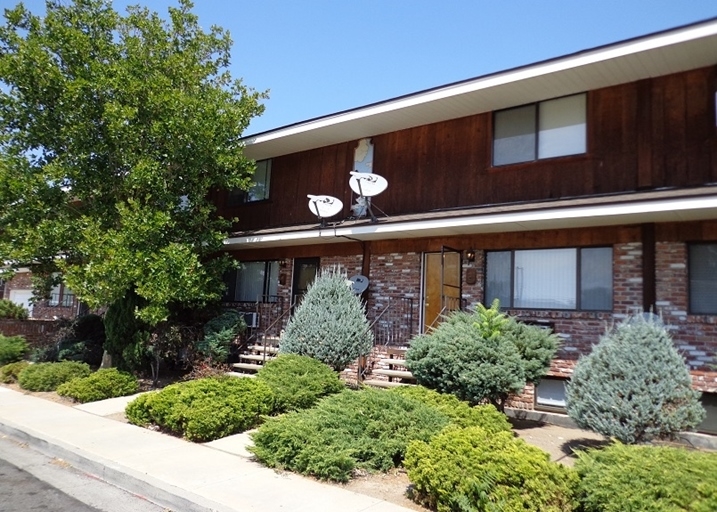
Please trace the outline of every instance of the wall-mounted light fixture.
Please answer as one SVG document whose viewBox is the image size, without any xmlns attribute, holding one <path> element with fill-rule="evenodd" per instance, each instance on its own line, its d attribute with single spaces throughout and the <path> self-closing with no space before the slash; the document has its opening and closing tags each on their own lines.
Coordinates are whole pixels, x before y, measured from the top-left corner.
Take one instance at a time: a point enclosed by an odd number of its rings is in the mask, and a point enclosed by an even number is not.
<svg viewBox="0 0 717 512">
<path fill-rule="evenodd" d="M 475 250 L 472 248 L 465 250 L 465 257 L 468 262 L 474 262 L 475 260 Z"/>
</svg>

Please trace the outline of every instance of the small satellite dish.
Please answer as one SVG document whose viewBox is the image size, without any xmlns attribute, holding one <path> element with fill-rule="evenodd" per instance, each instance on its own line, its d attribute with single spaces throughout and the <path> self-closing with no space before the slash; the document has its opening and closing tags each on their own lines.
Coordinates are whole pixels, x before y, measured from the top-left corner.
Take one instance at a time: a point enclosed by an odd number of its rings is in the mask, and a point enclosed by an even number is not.
<svg viewBox="0 0 717 512">
<path fill-rule="evenodd" d="M 371 173 L 363 173 L 356 171 L 351 171 L 350 174 L 352 176 L 349 181 L 350 188 L 357 194 L 364 197 L 374 197 L 387 189 L 388 183 L 386 179 L 379 175 Z"/>
<path fill-rule="evenodd" d="M 364 292 L 368 288 L 369 284 L 369 280 L 366 276 L 360 275 L 354 275 L 349 278 L 352 284 L 351 287 L 353 294 L 359 295 Z"/>
<path fill-rule="evenodd" d="M 306 195 L 309 199 L 308 205 L 311 212 L 315 214 L 323 223 L 323 219 L 329 218 L 334 216 L 341 212 L 343 208 L 343 204 L 341 200 L 332 196 L 320 195 Z"/>
</svg>

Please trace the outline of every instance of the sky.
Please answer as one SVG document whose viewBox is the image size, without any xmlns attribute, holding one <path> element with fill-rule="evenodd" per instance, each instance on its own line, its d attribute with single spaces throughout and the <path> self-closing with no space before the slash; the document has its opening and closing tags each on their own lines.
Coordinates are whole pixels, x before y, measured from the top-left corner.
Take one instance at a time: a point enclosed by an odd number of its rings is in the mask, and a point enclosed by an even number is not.
<svg viewBox="0 0 717 512">
<path fill-rule="evenodd" d="M 195 0 L 195 11 L 203 28 L 217 25 L 229 30 L 233 39 L 231 74 L 249 86 L 269 93 L 264 114 L 253 120 L 245 136 L 443 85 L 640 36 L 717 16 L 717 0 L 343 0 Z M 114 0 L 113 5 L 122 13 L 126 6 L 139 3 L 165 16 L 169 6 L 177 5 L 177 0 Z M 42 14 L 45 0 L 24 0 L 24 4 L 34 13 Z M 15 6 L 16 0 L 0 0 L 1 8 Z"/>
</svg>

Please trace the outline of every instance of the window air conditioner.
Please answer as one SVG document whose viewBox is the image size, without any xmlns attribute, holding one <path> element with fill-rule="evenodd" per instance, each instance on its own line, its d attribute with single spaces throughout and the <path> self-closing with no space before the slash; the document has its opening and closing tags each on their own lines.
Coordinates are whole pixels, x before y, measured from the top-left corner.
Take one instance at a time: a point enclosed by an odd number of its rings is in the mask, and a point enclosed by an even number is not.
<svg viewBox="0 0 717 512">
<path fill-rule="evenodd" d="M 258 327 L 258 313 L 254 312 L 243 312 L 242 315 L 247 327 L 251 328 L 255 328 Z"/>
</svg>

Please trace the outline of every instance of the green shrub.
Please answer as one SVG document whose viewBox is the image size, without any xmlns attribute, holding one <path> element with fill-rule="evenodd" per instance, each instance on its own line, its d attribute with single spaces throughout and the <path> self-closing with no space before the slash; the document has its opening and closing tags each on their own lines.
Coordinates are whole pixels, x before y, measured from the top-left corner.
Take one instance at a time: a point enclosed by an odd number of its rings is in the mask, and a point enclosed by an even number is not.
<svg viewBox="0 0 717 512">
<path fill-rule="evenodd" d="M 203 357 L 216 362 L 223 363 L 227 361 L 230 351 L 232 342 L 241 334 L 245 332 L 247 327 L 242 316 L 236 310 L 228 310 L 207 322 L 204 326 L 204 338 L 197 343 L 197 352 Z"/>
<path fill-rule="evenodd" d="M 428 507 L 439 511 L 566 512 L 574 509 L 573 487 L 577 478 L 572 470 L 550 462 L 548 454 L 537 448 L 529 445 L 509 432 L 490 433 L 479 427 L 460 428 L 450 427 L 429 441 L 414 441 L 409 445 L 404 463 L 408 476 L 414 487 L 414 499 Z"/>
<path fill-rule="evenodd" d="M 129 395 L 136 393 L 139 388 L 139 384 L 136 378 L 132 375 L 113 368 L 111 369 L 101 369 L 87 377 L 81 378 L 76 378 L 57 387 L 57 393 L 62 396 L 67 396 L 81 403 L 91 402 L 111 398 Z"/>
<path fill-rule="evenodd" d="M 681 448 L 650 446 L 631 446 L 615 443 L 607 448 L 580 453 L 575 467 L 580 477 L 578 488 L 578 498 L 585 512 L 709 512 L 717 510 L 717 454 L 693 451 Z"/>
<path fill-rule="evenodd" d="M 408 443 L 414 439 L 427 440 L 448 424 L 449 420 L 435 408 L 399 394 L 371 389 L 357 391 L 346 391 L 321 399 L 314 408 L 289 413 L 277 418 L 270 418 L 252 436 L 255 445 L 250 449 L 261 462 L 271 467 L 283 468 L 324 479 L 345 482 L 350 478 L 355 469 L 386 471 L 401 464 Z"/>
<path fill-rule="evenodd" d="M 31 391 L 54 391 L 58 386 L 75 378 L 88 376 L 91 372 L 89 366 L 85 363 L 66 361 L 67 362 L 47 363 L 40 363 L 31 365 L 18 374 L 18 382 L 21 388 Z"/>
<path fill-rule="evenodd" d="M 17 378 L 20 372 L 31 364 L 27 361 L 19 361 L 7 364 L 1 367 L 0 368 L 0 380 L 4 383 L 12 383 L 17 381 Z"/>
<path fill-rule="evenodd" d="M 474 312 L 457 311 L 452 313 L 432 332 L 415 337 L 406 355 L 407 366 L 420 384 L 443 393 L 451 393 L 473 405 L 488 400 L 501 412 L 509 395 L 521 392 L 526 383 L 538 381 L 545 373 L 557 348 L 557 337 L 541 327 L 522 324 L 499 312 L 499 304 L 496 299 L 490 309 L 478 304 Z"/>
<path fill-rule="evenodd" d="M 437 409 L 449 419 L 452 424 L 461 427 L 479 426 L 491 434 L 503 431 L 511 431 L 512 428 L 505 415 L 501 413 L 492 405 L 481 405 L 472 407 L 466 402 L 460 400 L 453 395 L 440 393 L 421 386 L 401 386 L 390 390 L 389 392 L 399 394 L 406 397 L 414 399 Z"/>
<path fill-rule="evenodd" d="M 344 389 L 345 385 L 338 377 L 337 373 L 323 363 L 310 357 L 290 354 L 282 354 L 277 358 L 267 362 L 257 374 L 257 379 L 262 380 L 272 389 L 276 398 L 276 412 L 283 412 L 312 407 L 321 397 L 338 392 Z"/>
<path fill-rule="evenodd" d="M 170 385 L 161 390 L 142 395 L 129 404 L 126 409 L 127 418 L 131 423 L 142 426 L 154 424 L 176 435 L 181 435 L 192 441 L 202 442 L 209 441 L 244 431 L 254 427 L 260 423 L 263 415 L 271 413 L 274 407 L 274 399 L 271 389 L 261 380 L 228 377 L 202 379 Z"/>
<path fill-rule="evenodd" d="M 591 353 L 580 358 L 567 388 L 566 398 L 568 415 L 582 428 L 589 429 L 629 444 L 671 435 L 682 430 L 693 428 L 701 422 L 705 413 L 699 402 L 700 393 L 692 389 L 690 374 L 681 355 L 677 352 L 667 331 L 660 322 L 637 316 L 620 324 L 611 332 L 605 335 Z"/>
<path fill-rule="evenodd" d="M 288 323 L 280 345 L 281 352 L 307 356 L 315 358 L 339 372 L 358 357 L 368 355 L 373 346 L 373 335 L 360 298 L 351 291 L 347 284 L 346 276 L 336 270 L 330 271 L 324 270 L 317 278 L 306 294 Z"/>
<path fill-rule="evenodd" d="M 28 345 L 23 336 L 5 336 L 0 333 L 0 366 L 21 360 L 28 353 Z"/>
<path fill-rule="evenodd" d="M 103 346 L 106 340 L 104 322 L 100 316 L 92 314 L 88 314 L 77 318 L 68 326 L 64 330 L 64 332 L 57 345 L 58 354 L 56 359 L 63 360 L 81 361 L 93 366 L 100 366 L 103 354 Z"/>
<path fill-rule="evenodd" d="M 16 304 L 8 299 L 0 299 L 0 318 L 19 319 L 27 319 L 29 315 L 27 309 L 20 305 Z"/>
</svg>

